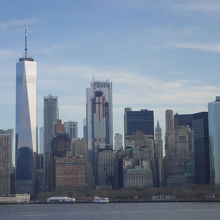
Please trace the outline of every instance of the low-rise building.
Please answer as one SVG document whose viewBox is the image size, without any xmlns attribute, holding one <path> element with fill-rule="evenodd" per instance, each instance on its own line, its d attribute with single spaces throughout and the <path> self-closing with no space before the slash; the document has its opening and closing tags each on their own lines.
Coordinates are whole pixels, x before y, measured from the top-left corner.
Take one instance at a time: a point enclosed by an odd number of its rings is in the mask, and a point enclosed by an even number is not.
<svg viewBox="0 0 220 220">
<path fill-rule="evenodd" d="M 0 197 L 0 203 L 4 204 L 11 203 L 30 203 L 30 194 L 15 194 L 15 196 L 6 196 Z"/>
</svg>

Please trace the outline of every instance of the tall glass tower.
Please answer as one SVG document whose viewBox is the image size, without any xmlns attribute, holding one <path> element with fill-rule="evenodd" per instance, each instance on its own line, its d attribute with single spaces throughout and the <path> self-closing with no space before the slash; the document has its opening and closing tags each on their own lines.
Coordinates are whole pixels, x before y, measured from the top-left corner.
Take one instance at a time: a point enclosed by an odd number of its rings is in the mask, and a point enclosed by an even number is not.
<svg viewBox="0 0 220 220">
<path fill-rule="evenodd" d="M 32 58 L 28 57 L 27 50 L 27 40 L 26 29 L 25 31 L 25 53 L 24 57 L 20 58 L 16 65 L 16 184 L 16 193 L 28 193 L 33 194 L 34 186 L 33 157 L 33 153 L 37 151 L 37 105 L 36 82 L 37 68 L 37 64 Z"/>
<path fill-rule="evenodd" d="M 220 96 L 217 96 L 215 102 L 212 102 L 208 104 L 208 114 L 209 134 L 209 140 L 211 152 L 210 155 L 210 163 L 211 171 L 210 169 L 211 178 L 211 182 L 218 185 L 220 184 Z"/>
<path fill-rule="evenodd" d="M 50 170 L 49 166 L 51 162 L 51 156 L 52 158 L 51 149 L 51 142 L 52 140 L 55 136 L 55 126 L 59 117 L 58 104 L 58 97 L 56 96 L 49 95 L 44 97 L 44 158 L 45 184 L 45 189 L 46 191 L 50 190 L 50 175 L 49 170 Z"/>
<path fill-rule="evenodd" d="M 98 161 L 98 154 L 99 150 L 104 149 L 107 145 L 113 146 L 113 124 L 112 101 L 112 83 L 109 81 L 93 81 L 90 86 L 90 88 L 87 88 L 86 93 L 87 97 L 86 110 L 87 131 L 89 156 L 89 160 L 93 163 L 93 171 L 97 183 L 98 173 L 98 167 L 97 169 Z"/>
</svg>

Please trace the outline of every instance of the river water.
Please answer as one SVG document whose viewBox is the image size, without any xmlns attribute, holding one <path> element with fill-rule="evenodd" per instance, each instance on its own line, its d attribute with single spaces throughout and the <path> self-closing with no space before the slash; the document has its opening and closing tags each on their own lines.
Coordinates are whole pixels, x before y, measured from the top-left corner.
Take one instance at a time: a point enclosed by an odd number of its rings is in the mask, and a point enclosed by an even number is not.
<svg viewBox="0 0 220 220">
<path fill-rule="evenodd" d="M 0 205 L 0 219 L 3 220 L 73 220 L 220 220 L 220 203 L 203 203 L 178 202 L 174 203 L 121 203 L 99 204 L 39 204 L 17 205 Z"/>
</svg>

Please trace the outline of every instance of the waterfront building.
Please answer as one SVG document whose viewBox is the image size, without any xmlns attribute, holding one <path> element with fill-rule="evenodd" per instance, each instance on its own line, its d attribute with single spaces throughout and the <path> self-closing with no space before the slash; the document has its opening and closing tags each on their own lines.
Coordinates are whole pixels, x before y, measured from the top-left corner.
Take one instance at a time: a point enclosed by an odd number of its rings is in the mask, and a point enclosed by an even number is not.
<svg viewBox="0 0 220 220">
<path fill-rule="evenodd" d="M 120 150 L 122 150 L 123 146 L 123 144 L 122 139 L 123 141 L 123 135 L 118 133 L 116 133 L 114 139 L 115 143 L 114 141 L 114 149 L 116 152 Z"/>
<path fill-rule="evenodd" d="M 36 81 L 37 79 L 37 64 L 34 59 L 28 56 L 27 51 L 27 36 L 25 30 L 25 53 L 24 57 L 20 58 L 16 65 L 16 133 L 16 173 L 16 193 L 26 193 L 33 194 L 34 183 L 33 170 L 33 152 L 37 152 L 37 101 Z"/>
<path fill-rule="evenodd" d="M 88 187 L 87 179 L 86 175 L 87 165 L 85 158 L 79 158 L 73 157 L 69 157 L 55 158 L 55 163 L 56 175 L 55 173 L 56 179 L 56 191 L 59 192 L 69 192 L 74 193 L 72 192 L 77 192 L 77 193 L 85 191 Z"/>
<path fill-rule="evenodd" d="M 7 195 L 9 195 L 11 192 L 11 182 L 12 164 L 12 150 L 13 130 L 11 129 L 5 131 L 0 129 L 0 196 Z"/>
<path fill-rule="evenodd" d="M 73 121 L 66 121 L 68 122 L 64 122 L 65 133 L 67 133 L 71 139 L 72 138 L 77 139 L 78 137 L 78 123 Z"/>
<path fill-rule="evenodd" d="M 56 96 L 49 95 L 44 97 L 44 160 L 45 180 L 45 190 L 47 191 L 49 188 L 49 177 L 50 179 L 49 170 L 49 165 L 51 162 L 50 160 L 52 157 L 50 149 L 52 139 L 55 137 L 55 126 L 57 122 L 59 116 L 58 107 L 58 97 Z"/>
<path fill-rule="evenodd" d="M 210 153 L 210 166 L 211 182 L 217 185 L 219 185 L 220 183 L 220 96 L 217 96 L 215 102 L 208 103 L 208 115 L 209 133 Z"/>
<path fill-rule="evenodd" d="M 201 112 L 193 114 L 193 146 L 194 152 L 195 172 L 195 183 L 198 184 L 209 184 L 210 182 L 210 158 L 209 143 L 209 139 L 208 118 L 208 112 Z"/>
<path fill-rule="evenodd" d="M 154 137 L 154 116 L 153 111 L 148 111 L 150 110 L 143 109 L 139 111 L 132 111 L 132 109 L 130 108 L 125 108 L 124 119 L 124 142 L 125 148 L 128 147 L 129 147 L 130 143 L 129 137 L 137 131 L 141 131 L 142 133 L 151 136 L 153 139 Z"/>
<path fill-rule="evenodd" d="M 13 196 L 6 196 L 0 197 L 0 204 L 8 204 L 23 203 L 30 203 L 30 194 L 16 194 Z"/>
</svg>

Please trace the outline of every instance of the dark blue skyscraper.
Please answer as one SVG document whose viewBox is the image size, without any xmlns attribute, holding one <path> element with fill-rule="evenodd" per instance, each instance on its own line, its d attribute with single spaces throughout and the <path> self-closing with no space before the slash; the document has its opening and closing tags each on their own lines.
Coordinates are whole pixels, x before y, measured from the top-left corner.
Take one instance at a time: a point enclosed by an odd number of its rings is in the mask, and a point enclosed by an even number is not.
<svg viewBox="0 0 220 220">
<path fill-rule="evenodd" d="M 194 139 L 194 153 L 195 173 L 195 183 L 198 184 L 209 184 L 210 182 L 210 167 L 209 142 L 209 138 L 208 117 L 208 112 L 199 112 L 201 113 L 197 113 L 193 114 L 193 123 L 192 123 Z"/>
<path fill-rule="evenodd" d="M 154 112 L 146 109 L 143 109 L 139 111 L 132 111 L 132 109 L 130 108 L 125 108 L 124 121 L 124 130 L 125 142 L 125 146 L 128 145 L 128 140 L 127 142 L 128 136 L 133 134 L 137 131 L 141 131 L 143 134 L 151 136 L 153 139 L 154 137 Z"/>
<path fill-rule="evenodd" d="M 175 131 L 179 126 L 188 126 L 192 129 L 193 114 L 175 114 L 174 117 L 174 127 Z"/>
</svg>

